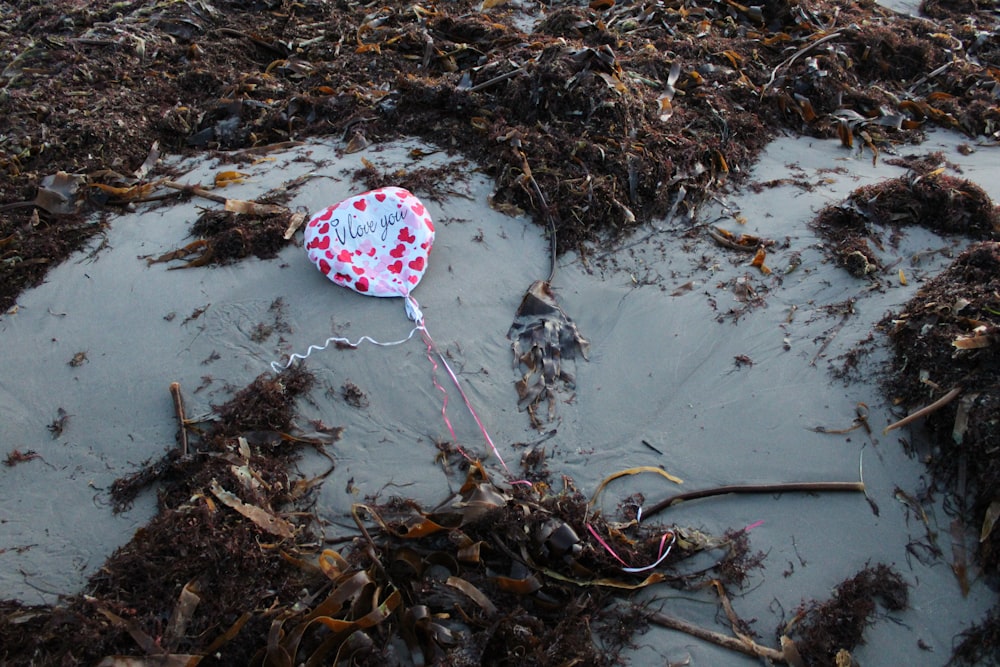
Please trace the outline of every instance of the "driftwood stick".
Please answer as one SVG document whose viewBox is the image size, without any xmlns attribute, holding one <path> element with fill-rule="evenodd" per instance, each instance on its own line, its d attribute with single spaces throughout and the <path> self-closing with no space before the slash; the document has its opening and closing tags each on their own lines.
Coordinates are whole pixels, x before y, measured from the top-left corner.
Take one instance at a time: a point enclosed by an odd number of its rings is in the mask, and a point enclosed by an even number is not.
<svg viewBox="0 0 1000 667">
<path fill-rule="evenodd" d="M 226 204 L 227 198 L 208 191 L 198 185 L 180 183 L 175 181 L 166 180 L 161 182 L 163 186 L 189 194 L 194 195 L 220 203 Z"/>
<path fill-rule="evenodd" d="M 751 656 L 766 659 L 779 664 L 789 664 L 783 651 L 776 650 L 756 643 L 748 638 L 743 640 L 697 626 L 686 621 L 657 612 L 646 615 L 649 620 L 659 626 L 680 631 L 695 637 L 715 644 L 719 646 Z"/>
<path fill-rule="evenodd" d="M 681 502 L 691 500 L 733 493 L 742 494 L 776 493 L 791 492 L 865 492 L 865 486 L 863 482 L 795 482 L 790 483 L 731 485 L 676 494 L 671 496 L 648 509 L 644 510 L 644 516 L 650 516 Z"/>
<path fill-rule="evenodd" d="M 509 79 L 524 71 L 524 66 L 520 66 L 514 70 L 501 74 L 486 81 L 469 88 L 469 92 L 473 93 L 478 92 Z"/>
<path fill-rule="evenodd" d="M 943 407 L 958 397 L 961 392 L 961 387 L 955 387 L 948 392 L 939 399 L 928 405 L 919 409 L 900 420 L 886 427 L 883 431 L 883 435 L 893 430 L 907 425 L 918 419 L 926 416 L 934 412 Z"/>
<path fill-rule="evenodd" d="M 187 456 L 188 452 L 188 441 L 186 429 L 186 419 L 182 395 L 179 382 L 171 382 L 169 389 L 173 399 L 175 411 L 179 423 L 180 431 L 181 456 Z"/>
</svg>

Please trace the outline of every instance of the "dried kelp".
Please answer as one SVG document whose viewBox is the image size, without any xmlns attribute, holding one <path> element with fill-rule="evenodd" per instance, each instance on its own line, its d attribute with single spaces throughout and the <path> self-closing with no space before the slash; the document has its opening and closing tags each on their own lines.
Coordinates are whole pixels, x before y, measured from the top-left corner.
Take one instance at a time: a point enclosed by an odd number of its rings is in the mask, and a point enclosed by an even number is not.
<svg viewBox="0 0 1000 667">
<path fill-rule="evenodd" d="M 274 665 L 352 655 L 354 664 L 377 665 L 397 663 L 467 665 L 611 665 L 637 625 L 621 635 L 621 620 L 632 611 L 614 604 L 614 594 L 664 582 L 690 587 L 707 574 L 673 575 L 674 565 L 695 554 L 710 550 L 723 551 L 718 568 L 745 557 L 746 546 L 733 539 L 715 539 L 694 531 L 660 525 L 612 522 L 589 510 L 586 500 L 571 488 L 555 494 L 547 486 L 502 488 L 493 484 L 482 467 L 473 464 L 462 487 L 447 500 L 429 511 L 402 497 L 378 505 L 372 501 L 355 506 L 354 515 L 363 537 L 341 555 L 327 550 L 318 563 L 331 582 L 309 594 L 310 603 L 277 616 L 265 651 L 258 652 L 257 664 Z M 653 562 L 662 549 L 665 534 L 673 545 L 660 565 L 647 571 L 629 571 L 621 562 Z M 611 643 L 601 646 L 594 643 L 595 631 Z"/>
<path fill-rule="evenodd" d="M 533 427 L 542 428 L 546 422 L 554 419 L 557 393 L 561 388 L 573 389 L 575 385 L 574 375 L 564 367 L 564 360 L 572 360 L 579 356 L 587 359 L 590 344 L 579 332 L 575 324 L 559 305 L 548 281 L 535 281 L 525 294 L 515 315 L 515 319 L 507 333 L 507 338 L 512 341 L 515 367 L 522 366 L 526 372 L 515 384 L 519 399 L 519 406 L 528 411 Z M 538 408 L 543 402 L 547 402 L 547 414 L 539 415 Z"/>
</svg>

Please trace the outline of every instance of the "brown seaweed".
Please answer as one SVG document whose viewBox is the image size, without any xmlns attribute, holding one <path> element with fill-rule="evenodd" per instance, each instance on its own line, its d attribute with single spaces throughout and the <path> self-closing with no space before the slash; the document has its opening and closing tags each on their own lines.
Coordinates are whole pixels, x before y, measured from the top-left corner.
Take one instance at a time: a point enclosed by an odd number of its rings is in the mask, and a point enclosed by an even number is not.
<svg viewBox="0 0 1000 667">
<path fill-rule="evenodd" d="M 519 399 L 519 407 L 528 411 L 533 426 L 540 429 L 548 421 L 555 419 L 555 404 L 558 392 L 562 387 L 571 390 L 575 387 L 575 376 L 564 367 L 563 361 L 578 357 L 588 358 L 589 343 L 579 332 L 576 325 L 557 302 L 549 282 L 540 280 L 533 283 L 523 297 L 507 336 L 512 342 L 515 367 L 522 366 L 526 372 L 515 384 Z M 548 403 L 547 416 L 539 416 L 538 408 L 544 401 Z"/>
<path fill-rule="evenodd" d="M 850 664 L 849 654 L 858 644 L 862 643 L 864 630 L 874 621 L 878 602 L 888 611 L 900 611 L 906 608 L 908 599 L 908 587 L 900 575 L 891 567 L 882 563 L 865 568 L 852 577 L 838 584 L 831 599 L 824 602 L 813 601 L 802 606 L 787 627 L 788 634 L 794 641 L 805 665 L 840 665 L 846 651 L 848 658 L 846 664 Z"/>
<path fill-rule="evenodd" d="M 915 156 L 893 162 L 911 168 L 908 174 L 856 189 L 844 202 L 824 208 L 812 223 L 831 242 L 834 259 L 856 277 L 876 277 L 881 269 L 881 264 L 871 245 L 884 249 L 883 229 L 895 230 L 906 225 L 917 225 L 944 235 L 981 239 L 997 238 L 1000 234 L 1000 211 L 981 187 L 967 180 L 943 173 L 947 164 L 939 152 L 919 158 Z"/>
<path fill-rule="evenodd" d="M 925 284 L 900 312 L 883 320 L 895 349 L 895 368 L 885 382 L 892 398 L 910 410 L 923 406 L 942 405 L 939 409 L 927 411 L 922 426 L 933 440 L 934 448 L 924 459 L 937 482 L 956 496 L 958 508 L 977 531 L 983 527 L 978 553 L 979 562 L 993 573 L 1000 565 L 1000 533 L 988 519 L 1000 482 L 1000 466 L 996 454 L 1000 441 L 1000 426 L 996 418 L 1000 405 L 1000 343 L 996 337 L 1000 327 L 1000 242 L 981 242 L 967 249 L 941 274 Z"/>
</svg>

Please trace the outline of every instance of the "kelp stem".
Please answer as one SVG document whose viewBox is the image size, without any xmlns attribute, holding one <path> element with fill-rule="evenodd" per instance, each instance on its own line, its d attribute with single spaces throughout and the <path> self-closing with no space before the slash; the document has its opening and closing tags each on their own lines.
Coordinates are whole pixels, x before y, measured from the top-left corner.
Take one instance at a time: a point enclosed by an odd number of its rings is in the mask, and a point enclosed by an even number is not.
<svg viewBox="0 0 1000 667">
<path fill-rule="evenodd" d="M 790 492 L 865 492 L 865 486 L 863 482 L 796 482 L 792 483 L 730 485 L 682 493 L 673 495 L 644 511 L 644 516 L 650 516 L 681 502 L 703 498 L 734 493 L 741 494 L 775 493 Z"/>
<path fill-rule="evenodd" d="M 176 416 L 179 424 L 179 438 L 181 450 L 181 455 L 186 457 L 188 453 L 188 440 L 186 428 L 186 418 L 182 394 L 179 382 L 172 382 L 169 387 L 170 392 L 172 397 Z"/>
<path fill-rule="evenodd" d="M 940 409 L 956 398 L 961 392 L 961 387 L 955 387 L 948 392 L 939 399 L 928 405 L 912 413 L 900 420 L 886 427 L 883 431 L 883 435 L 893 430 L 909 424 Z"/>
</svg>

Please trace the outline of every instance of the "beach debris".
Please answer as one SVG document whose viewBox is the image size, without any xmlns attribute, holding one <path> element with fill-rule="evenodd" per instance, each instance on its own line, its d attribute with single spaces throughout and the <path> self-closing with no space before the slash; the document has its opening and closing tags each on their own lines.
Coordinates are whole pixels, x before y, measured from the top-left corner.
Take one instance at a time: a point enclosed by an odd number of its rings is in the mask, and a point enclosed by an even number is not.
<svg viewBox="0 0 1000 667">
<path fill-rule="evenodd" d="M 589 352 L 589 343 L 579 332 L 576 325 L 559 305 L 549 282 L 540 280 L 533 282 L 523 297 L 506 337 L 511 340 L 515 367 L 524 367 L 525 373 L 515 384 L 519 399 L 519 408 L 527 410 L 533 426 L 541 430 L 546 423 L 555 419 L 555 404 L 560 388 L 574 389 L 575 377 L 564 365 L 564 361 L 575 359 L 578 355 L 586 360 Z M 547 414 L 539 414 L 539 406 L 547 401 Z"/>
<path fill-rule="evenodd" d="M 310 261 L 328 278 L 336 284 L 363 294 L 380 297 L 405 297 L 408 305 L 412 299 L 409 295 L 424 275 L 435 234 L 430 214 L 421 201 L 405 189 L 389 186 L 353 196 L 315 213 L 305 227 L 304 242 Z"/>
<path fill-rule="evenodd" d="M 865 493 L 866 488 L 863 482 L 787 482 L 783 483 L 727 485 L 675 494 L 653 505 L 644 511 L 645 515 L 651 516 L 682 502 L 703 498 L 732 494 L 772 494 L 790 492 L 798 493 L 845 492 L 854 492 Z"/>
<path fill-rule="evenodd" d="M 863 402 L 858 402 L 855 407 L 855 417 L 850 427 L 832 429 L 822 426 L 808 427 L 808 429 L 817 433 L 832 434 L 846 434 L 860 428 L 864 429 L 870 436 L 871 430 L 869 419 L 869 406 Z"/>
<path fill-rule="evenodd" d="M 71 417 L 63 407 L 58 407 L 56 416 L 53 420 L 47 427 L 52 435 L 53 439 L 59 438 L 63 433 L 68 424 L 70 417 Z"/>
<path fill-rule="evenodd" d="M 786 649 L 784 644 L 781 651 L 760 644 L 745 634 L 734 637 L 717 631 L 707 629 L 663 612 L 651 612 L 646 617 L 649 621 L 661 627 L 679 631 L 711 643 L 752 657 L 764 659 L 777 664 L 786 664 L 795 665 L 794 659 L 789 656 L 793 648 Z"/>
<path fill-rule="evenodd" d="M 132 179 L 101 183 L 120 190 L 102 193 L 120 203 L 139 201 L 162 150 L 234 148 L 224 155 L 234 172 L 271 151 L 296 146 L 310 136 L 338 136 L 348 150 L 406 133 L 469 156 L 497 182 L 496 206 L 530 211 L 540 223 L 549 224 L 524 182 L 521 156 L 510 145 L 514 136 L 532 161 L 533 174 L 559 217 L 559 252 L 578 249 L 582 243 L 628 232 L 669 213 L 683 192 L 687 215 L 713 195 L 722 180 L 741 177 L 770 138 L 786 129 L 877 151 L 919 138 L 928 126 L 945 126 L 991 140 L 998 136 L 992 32 L 996 17 L 980 7 L 961 15 L 934 2 L 936 18 L 905 16 L 870 4 L 835 7 L 824 1 L 801 12 L 785 3 L 767 7 L 697 1 L 690 7 L 613 2 L 529 7 L 517 3 L 487 2 L 467 7 L 409 11 L 407 4 L 391 0 L 380 13 L 356 12 L 345 6 L 328 13 L 313 5 L 286 19 L 243 12 L 208 12 L 193 2 L 150 13 L 129 7 L 108 18 L 92 8 L 66 7 L 74 21 L 63 26 L 40 9 L 10 32 L 10 61 L 0 74 L 3 86 L 0 114 L 9 121 L 0 163 L 8 177 L 0 187 L 2 201 L 18 203 L 40 175 L 59 169 L 70 175 L 117 169 Z M 0 310 L 7 311 L 19 291 L 34 283 L 84 238 L 54 244 L 44 224 L 30 227 L 36 242 L 17 242 L 18 263 L 0 264 Z M 30 224 L 27 205 L 0 226 L 0 240 Z M 139 91 L 129 83 L 146 79 L 150 62 L 162 63 L 163 78 Z M 60 34 L 55 41 L 39 41 L 26 25 Z M 104 45 L 125 43 L 129 58 Z M 345 36 L 327 45 L 320 34 Z M 76 44 L 99 47 L 71 54 Z"/>
<path fill-rule="evenodd" d="M 774 649 L 759 643 L 753 639 L 750 626 L 736 614 L 722 581 L 718 579 L 713 579 L 708 582 L 717 593 L 720 604 L 730 624 L 733 636 L 701 627 L 687 621 L 659 612 L 648 613 L 646 617 L 651 622 L 657 625 L 682 632 L 725 648 L 757 658 L 773 664 L 786 664 L 792 667 L 807 667 L 800 654 L 797 645 L 787 634 L 782 634 L 779 639 L 780 649 Z"/>
<path fill-rule="evenodd" d="M 340 395 L 347 404 L 359 409 L 367 408 L 369 405 L 369 401 L 368 397 L 362 389 L 356 384 L 348 380 L 344 382 L 341 388 Z"/>
<path fill-rule="evenodd" d="M 97 6 L 52 4 L 27 8 L 8 40 L 12 57 L 2 73 L 1 115 L 8 121 L 1 155 L 3 200 L 20 200 L 37 173 L 50 173 L 54 155 L 68 172 L 85 172 L 96 162 L 134 164 L 146 154 L 150 136 L 159 136 L 170 148 L 242 146 L 246 156 L 295 136 L 341 134 L 365 118 L 364 136 L 373 139 L 408 132 L 475 154 L 483 169 L 498 180 L 497 203 L 535 211 L 517 157 L 500 138 L 516 134 L 532 154 L 534 172 L 560 214 L 560 251 L 635 228 L 668 209 L 675 193 L 686 188 L 691 212 L 723 177 L 744 171 L 762 145 L 783 128 L 869 147 L 874 152 L 936 124 L 995 139 L 997 131 L 994 13 L 974 3 L 924 2 L 925 17 L 907 17 L 868 3 L 686 4 L 597 1 L 588 6 L 546 5 L 530 33 L 502 0 L 489 0 L 476 9 L 384 3 L 378 10 L 300 2 L 294 12 L 221 12 L 200 1 L 119 9 L 112 17 Z M 242 579 L 231 598 L 275 614 L 247 620 L 247 636 L 264 637 L 287 600 L 301 601 L 302 582 L 280 566 L 306 557 L 263 559 L 259 529 L 236 512 L 183 511 L 145 528 L 96 576 L 93 597 L 103 596 L 119 618 L 141 617 L 149 637 L 160 637 L 187 570 L 163 582 L 122 575 L 147 572 L 150 562 L 213 572 L 220 587 L 235 573 Z M 88 237 L 95 227 L 53 225 L 39 206 L 0 219 L 2 309 Z M 17 611 L 15 632 L 4 634 L 5 651 L 23 634 L 72 653 L 90 650 L 81 661 L 90 664 L 118 649 L 138 622 L 112 626 L 117 637 L 106 638 L 108 619 L 87 627 L 90 603 L 78 598 L 78 605 L 54 615 L 31 609 Z M 982 443 L 998 407 L 989 376 L 970 373 L 968 361 L 991 368 L 994 346 L 955 349 L 958 320 L 944 316 L 940 329 L 952 329 L 934 376 L 946 387 L 962 384 L 981 397 L 969 406 L 965 445 Z M 510 648 L 524 657 L 541 645 L 560 650 L 531 615 L 518 613 L 496 629 L 476 658 Z M 192 643 L 231 633 L 238 611 L 212 606 L 217 589 L 205 593 L 187 631 Z M 438 639 L 437 619 L 413 609 L 408 627 L 421 640 Z M 192 495 L 166 491 L 163 505 L 174 513 Z M 251 655 L 233 648 L 244 641 L 225 645 L 230 664 L 249 664 Z M 363 657 L 364 635 L 354 632 L 343 653 Z M 927 384 L 913 382 L 909 406 L 927 403 Z M 928 418 L 952 431 L 951 404 Z M 381 600 L 365 593 L 361 607 L 349 610 L 352 621 Z M 996 643 L 980 633 L 971 640 L 995 653 Z M 211 644 L 186 649 L 185 655 L 215 654 Z M 997 311 L 1000 305 L 977 297 L 975 308 Z M 597 665 L 613 657 L 608 651 L 580 662 Z M 265 572 L 268 586 L 253 589 L 254 575 Z M 210 550 L 224 556 L 225 567 L 213 566 Z M 866 261 L 861 270 L 871 276 L 879 262 Z M 248 525 L 254 540 L 230 531 Z M 150 62 L 160 75 L 147 87 Z M 909 369 L 924 351 L 913 345 Z M 590 638 L 591 625 L 582 623 L 580 636 Z M 197 477 L 192 488 L 205 489 L 206 478 Z M 665 64 L 660 45 L 672 45 Z"/>
<path fill-rule="evenodd" d="M 195 308 L 190 315 L 189 315 L 182 321 L 181 326 L 185 326 L 190 322 L 194 321 L 200 318 L 211 306 L 211 302 L 203 306 Z"/>
<path fill-rule="evenodd" d="M 957 644 L 954 648 L 951 659 L 952 664 L 963 667 L 980 667 L 997 664 L 997 655 L 1000 648 L 1000 607 L 994 606 L 981 621 L 959 634 L 956 638 Z"/>
<path fill-rule="evenodd" d="M 8 453 L 4 460 L 4 464 L 6 467 L 10 467 L 33 460 L 42 458 L 40 454 L 33 450 L 27 449 L 23 451 L 19 449 L 15 448 Z"/>
<path fill-rule="evenodd" d="M 185 412 L 182 392 L 179 382 L 172 382 L 169 387 L 179 428 L 178 435 L 180 446 L 180 454 L 183 457 L 188 455 L 188 446 L 187 423 Z"/>
<path fill-rule="evenodd" d="M 87 177 L 82 174 L 71 174 L 63 171 L 59 171 L 52 174 L 46 175 L 38 183 L 36 195 L 34 199 L 0 205 L 0 211 L 8 210 L 23 207 L 36 207 L 54 215 L 68 215 L 78 213 L 81 209 L 85 200 L 81 186 L 87 182 Z"/>
<path fill-rule="evenodd" d="M 883 230 L 892 230 L 907 225 L 918 225 L 948 236 L 958 235 L 979 240 L 1000 237 L 1000 210 L 981 187 L 967 180 L 944 173 L 947 163 L 941 152 L 892 162 L 909 168 L 908 174 L 856 189 L 843 202 L 822 209 L 812 224 L 833 243 L 832 252 L 837 262 L 856 277 L 875 277 L 883 265 L 872 245 L 884 252 Z M 906 285 L 906 278 L 901 267 L 898 272 L 900 284 Z"/>
<path fill-rule="evenodd" d="M 509 474 L 509 469 L 444 354 L 430 335 L 418 302 L 411 294 L 428 268 L 428 259 L 434 242 L 435 230 L 429 211 L 412 192 L 394 186 L 385 186 L 347 198 L 314 214 L 305 227 L 304 246 L 310 261 L 333 283 L 367 296 L 403 298 L 406 315 L 415 325 L 404 339 L 383 343 L 365 335 L 354 341 L 338 336 L 330 336 L 320 345 L 310 345 L 304 354 L 290 354 L 283 367 L 280 362 L 272 362 L 271 367 L 276 372 L 334 344 L 339 349 L 354 349 L 363 341 L 384 347 L 403 344 L 418 334 L 426 346 L 428 359 L 431 364 L 434 387 L 443 393 L 442 418 L 454 442 L 458 439 L 447 413 L 447 392 L 437 379 L 438 362 L 444 368 L 494 455 Z M 464 449 L 456 446 L 467 458 Z"/>
<path fill-rule="evenodd" d="M 1000 351 L 991 341 L 1000 322 L 1000 242 L 977 242 L 960 254 L 944 272 L 924 284 L 899 313 L 888 316 L 883 322 L 895 347 L 895 368 L 886 385 L 897 403 L 914 409 L 908 416 L 887 428 L 899 428 L 922 418 L 921 430 L 933 445 L 933 454 L 925 459 L 935 482 L 951 496 L 947 502 L 958 510 L 950 526 L 952 549 L 950 566 L 964 595 L 969 589 L 973 563 L 986 572 L 995 572 L 1000 562 L 1000 535 L 994 528 L 1000 479 L 995 462 L 1000 429 L 996 416 L 1000 410 L 1000 383 L 996 372 Z M 1000 628 L 1000 620 L 994 612 L 966 634 L 953 653 L 956 664 L 980 664 L 970 658 L 982 654 L 971 642 L 980 641 L 995 654 Z M 912 555 L 937 564 L 945 557 L 929 524 L 926 541 L 906 547 Z M 979 539 L 969 545 L 965 532 L 970 524 L 979 530 Z M 912 508 L 917 503 L 897 489 L 897 496 Z M 918 516 L 927 524 L 922 508 Z"/>
<path fill-rule="evenodd" d="M 887 426 L 883 430 L 883 435 L 887 434 L 891 431 L 910 424 L 942 408 L 951 402 L 960 395 L 962 391 L 962 387 L 955 387 L 933 402 L 911 413 L 905 417 Z"/>
<path fill-rule="evenodd" d="M 757 248 L 757 250 L 753 259 L 751 262 L 751 266 L 758 268 L 763 275 L 768 275 L 772 272 L 770 268 L 765 265 L 766 252 L 763 246 Z"/>
<path fill-rule="evenodd" d="M 723 228 L 717 227 L 707 227 L 706 232 L 720 246 L 742 252 L 755 254 L 755 261 L 759 254 L 761 264 L 763 260 L 763 254 L 764 248 L 774 245 L 775 241 L 744 233 L 738 235 Z M 759 266 L 755 262 L 753 266 Z"/>
<path fill-rule="evenodd" d="M 297 216 L 283 206 L 265 205 L 239 200 L 228 200 L 227 210 L 206 210 L 201 213 L 191 229 L 192 234 L 200 238 L 179 248 L 155 257 L 150 256 L 144 257 L 149 265 L 184 260 L 182 265 L 169 266 L 170 270 L 194 268 L 217 264 L 228 264 L 250 256 L 256 256 L 262 259 L 274 258 L 289 241 L 283 235 Z"/>
<path fill-rule="evenodd" d="M 223 504 L 249 519 L 264 531 L 272 535 L 287 539 L 292 538 L 295 531 L 294 526 L 282 518 L 275 516 L 273 512 L 258 506 L 246 503 L 235 494 L 228 491 L 222 487 L 216 479 L 212 479 L 208 488 L 215 497 Z"/>
<path fill-rule="evenodd" d="M 784 628 L 784 634 L 793 639 L 805 665 L 851 665 L 849 658 L 844 664 L 842 651 L 851 652 L 863 639 L 864 630 L 875 620 L 879 602 L 887 611 L 896 612 L 906 609 L 908 602 L 908 586 L 900 574 L 890 566 L 880 563 L 867 567 L 837 585 L 830 600 L 823 602 L 812 601 L 802 604 Z"/>
<path fill-rule="evenodd" d="M 686 590 L 714 587 L 742 652 L 759 648 L 729 603 L 725 587 L 742 584 L 749 569 L 759 566 L 764 554 L 750 554 L 746 529 L 715 537 L 690 528 L 641 520 L 624 506 L 616 516 L 593 507 L 610 482 L 652 472 L 674 483 L 681 481 L 659 468 L 633 468 L 609 476 L 587 501 L 567 477 L 560 492 L 541 479 L 534 484 L 497 485 L 479 462 L 457 459 L 468 467 L 461 485 L 429 510 L 409 498 L 367 498 L 350 510 L 358 531 L 342 535 L 319 535 L 307 503 L 318 479 L 292 481 L 289 472 L 302 445 L 320 448 L 330 442 L 293 433 L 295 400 L 310 388 L 313 378 L 298 365 L 277 375 L 263 374 L 216 409 L 213 419 L 187 424 L 193 438 L 187 458 L 174 446 L 163 459 L 114 484 L 112 498 L 125 503 L 143 486 L 158 480 L 159 514 L 106 562 L 92 578 L 85 595 L 69 596 L 55 607 L 5 606 L 0 631 L 11 659 L 57 649 L 88 665 L 195 664 L 204 659 L 251 665 L 325 664 L 336 656 L 350 655 L 355 664 L 431 664 L 516 662 L 551 667 L 575 660 L 580 664 L 610 667 L 640 627 L 663 620 L 627 603 L 624 596 L 638 589 L 671 584 Z M 752 654 L 791 657 L 787 640 L 777 650 Z M 680 567 L 697 556 L 697 571 Z M 348 542 L 336 551 L 322 542 Z M 694 635 L 715 642 L 711 631 Z"/>
</svg>

